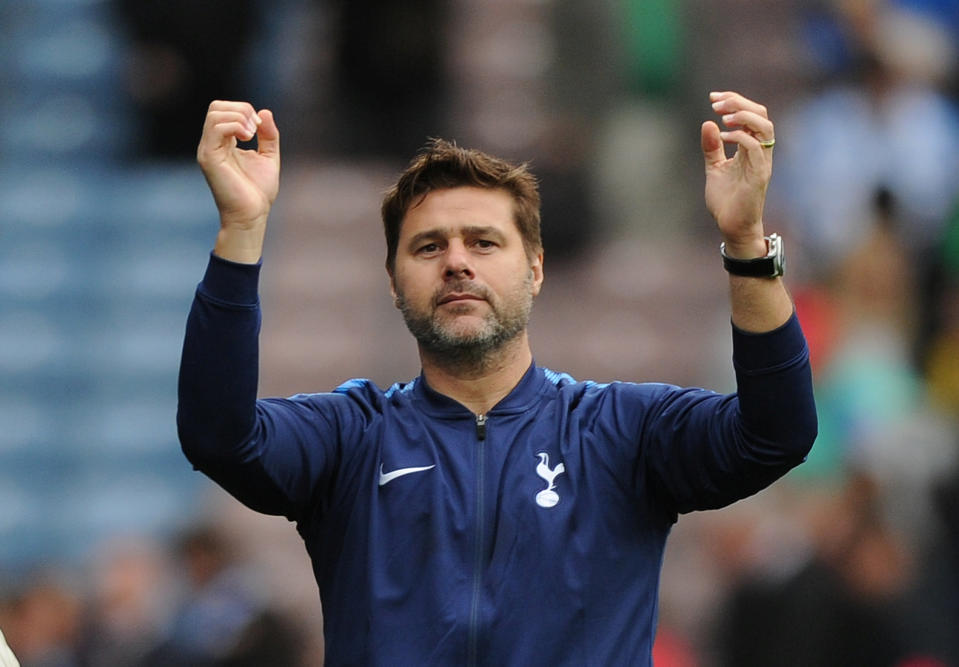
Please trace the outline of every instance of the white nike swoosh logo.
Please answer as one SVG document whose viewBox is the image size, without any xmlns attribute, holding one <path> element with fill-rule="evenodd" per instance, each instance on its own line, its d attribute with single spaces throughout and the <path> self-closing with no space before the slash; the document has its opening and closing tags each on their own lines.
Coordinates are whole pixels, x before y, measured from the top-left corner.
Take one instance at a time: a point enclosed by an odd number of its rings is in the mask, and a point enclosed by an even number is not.
<svg viewBox="0 0 959 667">
<path fill-rule="evenodd" d="M 402 476 L 431 469 L 435 467 L 435 464 L 427 466 L 402 468 L 386 473 L 383 472 L 383 464 L 380 465 L 379 486 L 382 486 Z"/>
</svg>

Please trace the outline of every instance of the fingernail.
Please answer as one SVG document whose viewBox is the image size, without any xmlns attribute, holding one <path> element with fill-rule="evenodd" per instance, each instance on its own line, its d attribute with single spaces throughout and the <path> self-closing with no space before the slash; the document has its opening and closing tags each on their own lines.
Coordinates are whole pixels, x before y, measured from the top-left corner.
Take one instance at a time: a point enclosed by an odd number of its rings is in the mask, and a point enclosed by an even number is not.
<svg viewBox="0 0 959 667">
<path fill-rule="evenodd" d="M 712 108 L 716 110 L 718 110 L 722 107 L 723 103 L 723 101 L 717 101 L 712 104 Z"/>
<path fill-rule="evenodd" d="M 262 124 L 263 120 L 258 114 L 256 115 L 254 115 L 254 120 L 256 124 L 257 125 Z"/>
<path fill-rule="evenodd" d="M 735 116 L 734 114 L 726 114 L 722 116 L 722 118 L 723 122 L 727 123 L 727 124 L 732 122 L 734 120 Z"/>
</svg>

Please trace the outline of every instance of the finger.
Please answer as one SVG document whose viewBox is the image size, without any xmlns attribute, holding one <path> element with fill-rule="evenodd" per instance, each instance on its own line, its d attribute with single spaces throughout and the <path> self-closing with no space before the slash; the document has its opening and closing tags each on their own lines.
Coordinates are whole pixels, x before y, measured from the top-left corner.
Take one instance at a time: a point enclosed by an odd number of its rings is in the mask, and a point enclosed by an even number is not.
<svg viewBox="0 0 959 667">
<path fill-rule="evenodd" d="M 246 141 L 251 139 L 257 130 L 259 118 L 253 119 L 244 113 L 232 111 L 225 112 L 211 112 L 208 116 L 208 124 L 207 131 L 218 136 L 228 131 L 239 128 L 238 132 L 234 132 L 241 140 Z"/>
<path fill-rule="evenodd" d="M 209 106 L 203 129 L 211 127 L 217 123 L 229 120 L 241 120 L 251 131 L 250 136 L 245 139 L 246 141 L 253 136 L 260 121 L 252 105 L 246 102 L 239 102 L 215 100 Z"/>
<path fill-rule="evenodd" d="M 259 111 L 256 117 L 259 124 L 257 129 L 258 149 L 258 153 L 262 155 L 271 157 L 278 158 L 280 150 L 279 132 L 272 113 L 269 109 L 264 109 Z"/>
<path fill-rule="evenodd" d="M 701 127 L 701 145 L 705 162 L 707 167 L 725 160 L 726 158 L 723 142 L 718 125 L 712 121 L 705 121 Z"/>
<path fill-rule="evenodd" d="M 718 113 L 733 113 L 742 110 L 750 111 L 765 118 L 768 118 L 768 109 L 763 105 L 747 98 L 738 93 L 731 91 L 724 91 L 720 92 L 711 92 L 709 96 L 712 104 L 712 108 Z"/>
<path fill-rule="evenodd" d="M 238 140 L 246 141 L 254 137 L 242 116 L 232 113 L 224 116 L 215 115 L 209 119 L 201 137 L 197 149 L 197 160 L 202 164 L 213 161 L 221 161 L 237 144 Z"/>
<path fill-rule="evenodd" d="M 722 142 L 729 143 L 733 143 L 738 145 L 737 154 L 739 150 L 745 151 L 746 158 L 751 162 L 758 165 L 764 163 L 765 159 L 764 150 L 759 139 L 748 132 L 743 130 L 719 132 Z"/>
<path fill-rule="evenodd" d="M 235 111 L 243 113 L 251 117 L 255 115 L 255 110 L 249 102 L 237 101 L 213 100 L 209 105 L 208 112 L 219 111 Z"/>
<path fill-rule="evenodd" d="M 736 112 L 723 114 L 721 119 L 725 126 L 730 129 L 745 129 L 751 132 L 762 141 L 768 141 L 774 139 L 774 124 L 767 118 L 751 111 L 741 110 Z"/>
</svg>

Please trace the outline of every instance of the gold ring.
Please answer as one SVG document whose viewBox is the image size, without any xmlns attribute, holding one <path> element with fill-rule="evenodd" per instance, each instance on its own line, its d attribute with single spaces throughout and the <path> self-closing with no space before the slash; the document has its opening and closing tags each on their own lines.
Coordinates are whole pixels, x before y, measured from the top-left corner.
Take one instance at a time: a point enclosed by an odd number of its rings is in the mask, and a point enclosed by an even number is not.
<svg viewBox="0 0 959 667">
<path fill-rule="evenodd" d="M 763 148 L 771 148 L 775 145 L 776 141 L 775 139 L 771 139 L 769 140 L 763 141 L 759 141 L 759 145 Z"/>
</svg>

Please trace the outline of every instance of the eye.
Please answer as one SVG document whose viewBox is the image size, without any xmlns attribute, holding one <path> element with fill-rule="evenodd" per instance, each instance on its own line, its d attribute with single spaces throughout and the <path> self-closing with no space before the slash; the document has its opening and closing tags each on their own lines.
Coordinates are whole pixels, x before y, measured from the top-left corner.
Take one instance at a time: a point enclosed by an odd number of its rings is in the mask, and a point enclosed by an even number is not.
<svg viewBox="0 0 959 667">
<path fill-rule="evenodd" d="M 417 250 L 417 254 L 434 254 L 439 251 L 439 244 L 431 242 L 419 247 Z"/>
<path fill-rule="evenodd" d="M 478 239 L 475 243 L 476 247 L 482 250 L 490 250 L 496 247 L 496 243 L 488 239 Z"/>
</svg>

